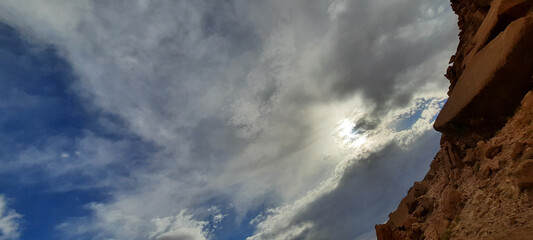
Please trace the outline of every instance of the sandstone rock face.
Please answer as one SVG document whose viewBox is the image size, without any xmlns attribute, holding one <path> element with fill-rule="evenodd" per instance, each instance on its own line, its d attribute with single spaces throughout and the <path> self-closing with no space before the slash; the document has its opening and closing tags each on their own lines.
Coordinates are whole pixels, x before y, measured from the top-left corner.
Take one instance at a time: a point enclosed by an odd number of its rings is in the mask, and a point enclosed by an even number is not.
<svg viewBox="0 0 533 240">
<path fill-rule="evenodd" d="M 457 52 L 452 58 L 453 65 L 447 70 L 446 76 L 450 81 L 449 99 L 436 120 L 435 128 L 443 133 L 440 150 L 437 154 L 426 177 L 420 182 L 416 182 L 394 212 L 389 215 L 388 223 L 375 226 L 379 240 L 400 239 L 533 239 L 533 10 L 533 0 L 452 0 L 452 7 L 459 17 L 460 41 Z"/>
<path fill-rule="evenodd" d="M 486 137 L 502 127 L 506 120 L 515 111 L 511 106 L 517 106 L 522 98 L 532 86 L 533 64 L 533 15 L 527 12 L 533 4 L 532 0 L 494 0 L 487 15 L 471 41 L 472 48 L 461 63 L 461 73 L 450 93 L 450 97 L 435 122 L 435 128 L 445 133 L 459 135 L 477 133 L 482 137 Z"/>
</svg>

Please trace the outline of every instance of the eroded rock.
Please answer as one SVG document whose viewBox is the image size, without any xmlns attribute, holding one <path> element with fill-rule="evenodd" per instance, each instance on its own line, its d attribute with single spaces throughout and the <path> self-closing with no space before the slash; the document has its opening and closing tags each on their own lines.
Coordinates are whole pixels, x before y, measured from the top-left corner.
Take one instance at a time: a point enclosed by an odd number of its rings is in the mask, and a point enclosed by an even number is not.
<svg viewBox="0 0 533 240">
<path fill-rule="evenodd" d="M 470 135 L 475 132 L 486 137 L 490 136 L 497 130 L 501 128 L 508 118 L 519 105 L 520 101 L 532 86 L 533 64 L 533 43 L 533 14 L 527 14 L 532 2 L 528 0 L 494 0 L 489 12 L 471 41 L 474 47 L 462 61 L 462 73 L 450 94 L 450 97 L 435 122 L 435 129 L 454 135 Z"/>
<path fill-rule="evenodd" d="M 527 160 L 519 164 L 515 172 L 515 177 L 516 177 L 518 181 L 518 185 L 522 187 L 533 187 L 533 160 Z"/>
</svg>

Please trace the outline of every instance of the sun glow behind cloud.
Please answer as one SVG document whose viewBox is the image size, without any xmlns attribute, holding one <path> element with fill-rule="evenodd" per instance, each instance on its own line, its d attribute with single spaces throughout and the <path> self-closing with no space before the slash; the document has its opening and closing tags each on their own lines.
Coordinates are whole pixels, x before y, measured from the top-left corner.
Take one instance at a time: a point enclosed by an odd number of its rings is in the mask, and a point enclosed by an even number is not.
<svg viewBox="0 0 533 240">
<path fill-rule="evenodd" d="M 362 134 L 360 134 L 356 127 L 357 127 L 355 123 L 348 119 L 344 119 L 339 123 L 336 134 L 338 137 L 341 145 L 348 148 L 356 148 L 362 145 L 366 142 L 366 136 Z"/>
<path fill-rule="evenodd" d="M 258 224 L 258 231 L 256 235 L 247 238 L 247 240 L 278 239 L 284 239 L 288 236 L 298 236 L 310 232 L 314 232 L 317 227 L 311 220 L 301 216 L 305 209 L 316 204 L 319 209 L 307 210 L 316 214 L 327 216 L 330 209 L 321 209 L 323 204 L 331 207 L 329 203 L 323 203 L 322 198 L 335 198 L 336 194 L 343 196 L 335 191 L 344 191 L 343 181 L 352 181 L 351 171 L 361 165 L 361 162 L 373 155 L 378 154 L 392 144 L 399 148 L 399 153 L 393 154 L 392 158 L 396 158 L 396 155 L 405 155 L 402 149 L 409 151 L 421 144 L 412 145 L 431 129 L 436 115 L 444 102 L 445 97 L 443 96 L 427 99 L 420 98 L 404 108 L 392 111 L 385 115 L 379 124 L 371 130 L 364 132 L 368 135 L 362 136 L 356 132 L 357 126 L 354 122 L 348 119 L 344 119 L 337 124 L 333 135 L 338 139 L 337 143 L 343 146 L 345 156 L 336 166 L 335 173 L 323 181 L 314 189 L 292 203 L 266 211 L 253 220 L 252 224 Z M 413 120 L 408 128 L 396 131 L 398 121 L 413 115 L 417 112 L 421 114 Z M 319 239 L 333 235 L 332 231 L 325 234 L 316 233 L 319 237 L 311 239 Z M 374 239 L 373 234 L 369 233 L 364 233 L 365 239 Z M 351 142 L 364 137 L 364 140 L 360 140 L 361 144 L 355 144 Z M 384 160 L 395 161 L 384 156 L 383 164 L 390 164 Z M 344 207 L 339 207 L 338 211 L 345 211 Z M 369 179 L 361 178 L 361 182 Z M 413 158 L 409 153 L 408 158 Z M 418 154 L 423 154 L 421 150 Z M 354 118 L 359 121 L 362 119 Z"/>
</svg>

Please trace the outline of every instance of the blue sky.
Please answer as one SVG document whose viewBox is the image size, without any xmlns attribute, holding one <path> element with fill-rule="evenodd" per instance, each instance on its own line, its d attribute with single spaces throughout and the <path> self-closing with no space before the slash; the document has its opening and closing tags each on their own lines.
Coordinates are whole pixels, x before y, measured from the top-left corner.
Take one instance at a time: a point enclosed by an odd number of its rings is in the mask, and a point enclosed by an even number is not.
<svg viewBox="0 0 533 240">
<path fill-rule="evenodd" d="M 105 3 L 91 0 L 75 2 L 55 0 L 50 2 L 30 1 L 24 4 L 17 1 L 3 1 L 0 7 L 0 239 L 154 239 L 163 240 L 250 239 L 374 239 L 373 226 L 384 221 L 413 182 L 422 178 L 438 148 L 439 134 L 432 129 L 434 117 L 446 99 L 447 82 L 443 74 L 456 43 L 456 20 L 447 3 L 439 1 L 288 1 L 142 1 Z"/>
<path fill-rule="evenodd" d="M 2 103 L 1 131 L 2 159 L 5 163 L 15 161 L 17 154 L 32 146 L 40 147 L 49 136 L 60 136 L 72 141 L 83 134 L 83 129 L 95 129 L 94 116 L 85 109 L 79 97 L 72 93 L 69 89 L 70 84 L 75 80 L 70 65 L 58 56 L 55 49 L 51 46 L 43 47 L 34 45 L 24 40 L 15 29 L 3 23 L 0 27 L 1 65 Z M 95 189 L 56 191 L 52 188 L 53 180 L 47 178 L 38 167 L 29 166 L 19 171 L 4 171 L 1 177 L 0 191 L 10 198 L 16 197 L 16 201 L 12 201 L 11 207 L 25 217 L 20 226 L 23 233 L 21 239 L 56 239 L 55 226 L 69 218 L 85 216 L 90 213 L 83 205 L 95 201 L 106 201 L 105 190 Z"/>
</svg>

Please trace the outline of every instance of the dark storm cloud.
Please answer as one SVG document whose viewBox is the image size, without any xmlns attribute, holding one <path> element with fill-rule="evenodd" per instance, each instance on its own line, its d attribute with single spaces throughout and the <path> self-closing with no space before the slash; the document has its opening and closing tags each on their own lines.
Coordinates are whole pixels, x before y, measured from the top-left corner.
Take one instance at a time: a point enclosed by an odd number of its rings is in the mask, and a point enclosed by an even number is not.
<svg viewBox="0 0 533 240">
<path fill-rule="evenodd" d="M 368 99 L 377 103 L 378 108 L 383 108 L 385 103 L 389 103 L 401 105 L 406 104 L 416 89 L 410 89 L 404 92 L 395 92 L 397 85 L 408 84 L 398 80 L 397 76 L 409 69 L 415 67 L 439 53 L 448 48 L 449 43 L 454 41 L 455 36 L 449 33 L 456 31 L 455 21 L 446 22 L 437 18 L 437 25 L 431 25 L 419 26 L 420 22 L 425 21 L 436 16 L 423 16 L 426 7 L 437 7 L 443 2 L 437 1 L 402 0 L 400 1 L 348 1 L 346 9 L 338 18 L 338 31 L 330 54 L 323 61 L 325 70 L 324 77 L 331 83 L 332 93 L 341 96 L 348 96 L 356 92 L 364 94 Z M 417 37 L 416 35 L 424 34 L 427 30 L 427 36 Z M 432 13 L 442 15 L 446 13 Z M 415 32 L 412 28 L 419 28 Z"/>
<path fill-rule="evenodd" d="M 213 35 L 217 35 L 228 39 L 231 44 L 231 51 L 241 52 L 244 51 L 256 51 L 261 45 L 261 38 L 254 32 L 253 27 L 248 21 L 243 21 L 242 10 L 237 7 L 234 0 L 222 0 L 207 3 L 206 11 L 202 19 L 202 26 L 205 36 Z"/>
<path fill-rule="evenodd" d="M 380 122 L 379 119 L 370 117 L 369 116 L 365 116 L 358 120 L 355 124 L 353 131 L 355 131 L 359 133 L 364 133 L 370 130 L 373 130 L 377 128 Z"/>
</svg>

